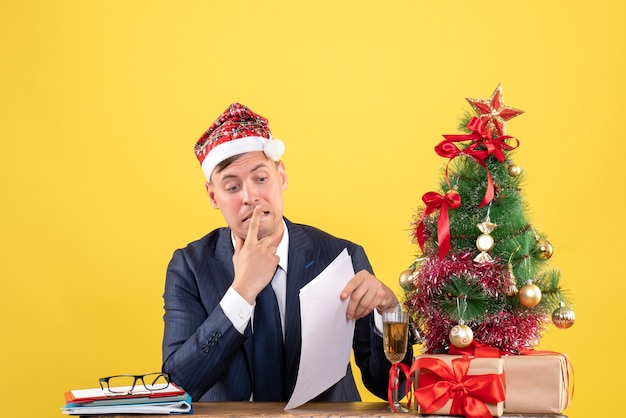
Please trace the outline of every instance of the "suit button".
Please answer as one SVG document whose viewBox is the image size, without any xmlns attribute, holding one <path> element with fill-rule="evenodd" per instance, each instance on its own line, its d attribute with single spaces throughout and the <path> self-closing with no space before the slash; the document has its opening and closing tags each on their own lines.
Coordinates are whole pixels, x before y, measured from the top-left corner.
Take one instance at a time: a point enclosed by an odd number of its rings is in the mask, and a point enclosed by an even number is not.
<svg viewBox="0 0 626 418">
<path fill-rule="evenodd" d="M 222 335 L 221 331 L 217 331 L 212 333 L 208 340 L 206 339 L 204 340 L 204 344 L 202 344 L 201 348 L 204 353 L 208 353 L 211 348 L 217 344 Z"/>
</svg>

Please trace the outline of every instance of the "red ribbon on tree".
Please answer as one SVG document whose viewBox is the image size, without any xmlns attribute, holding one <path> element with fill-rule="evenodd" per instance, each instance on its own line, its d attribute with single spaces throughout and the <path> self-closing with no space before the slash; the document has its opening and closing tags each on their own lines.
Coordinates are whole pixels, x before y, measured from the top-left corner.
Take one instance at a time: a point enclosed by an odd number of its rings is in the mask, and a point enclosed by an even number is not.
<svg viewBox="0 0 626 418">
<path fill-rule="evenodd" d="M 425 205 L 425 208 L 416 229 L 416 237 L 423 253 L 424 250 L 424 218 L 438 209 L 440 209 L 438 221 L 438 234 L 439 256 L 441 261 L 448 252 L 450 248 L 450 227 L 449 222 L 448 209 L 455 209 L 459 207 L 461 202 L 460 196 L 456 190 L 450 190 L 443 196 L 436 192 L 428 192 L 423 195 L 422 199 Z"/>
<path fill-rule="evenodd" d="M 407 409 L 410 409 L 411 405 L 412 397 L 411 386 L 412 382 L 411 377 L 411 372 L 409 366 L 403 363 L 393 363 L 390 368 L 388 390 L 388 398 L 389 404 L 391 408 L 394 412 L 399 412 L 395 406 L 393 400 L 393 391 L 399 389 L 399 372 L 401 371 L 405 375 L 407 403 Z"/>
<path fill-rule="evenodd" d="M 469 134 L 453 135 L 443 135 L 445 140 L 439 143 L 435 148 L 436 153 L 451 160 L 462 154 L 470 156 L 487 171 L 487 189 L 479 207 L 483 207 L 493 200 L 495 194 L 492 177 L 484 160 L 492 154 L 500 162 L 505 162 L 505 156 L 503 150 L 513 150 L 519 146 L 519 141 L 511 136 L 506 136 L 492 137 L 491 129 L 487 125 L 486 120 L 475 117 L 472 117 L 466 127 L 473 132 Z M 468 140 L 473 142 L 462 150 L 458 148 L 455 142 L 467 141 Z M 515 146 L 507 145 L 506 139 L 513 139 L 517 142 Z M 446 179 L 448 176 L 446 166 Z"/>
<path fill-rule="evenodd" d="M 420 377 L 420 387 L 415 389 L 415 398 L 423 411 L 428 414 L 441 409 L 452 398 L 450 415 L 461 415 L 470 418 L 489 418 L 493 416 L 484 403 L 497 403 L 505 400 L 505 383 L 503 374 L 467 375 L 471 359 L 467 357 L 452 359 L 452 369 L 442 360 L 436 358 L 425 357 L 416 359 L 411 368 L 412 373 L 419 369 Z M 429 381 L 422 386 L 425 380 Z"/>
</svg>

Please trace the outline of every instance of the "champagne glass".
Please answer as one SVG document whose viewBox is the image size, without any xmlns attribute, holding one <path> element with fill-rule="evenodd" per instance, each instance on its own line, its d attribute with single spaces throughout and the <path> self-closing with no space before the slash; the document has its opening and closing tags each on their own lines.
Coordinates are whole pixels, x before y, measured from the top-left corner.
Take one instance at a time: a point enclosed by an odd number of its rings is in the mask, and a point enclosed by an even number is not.
<svg viewBox="0 0 626 418">
<path fill-rule="evenodd" d="M 393 378 L 392 403 L 395 410 L 390 405 L 390 410 L 397 412 L 408 412 L 408 409 L 400 405 L 398 398 L 399 372 L 396 365 L 403 360 L 407 352 L 409 313 L 405 311 L 397 311 L 383 312 L 382 316 L 383 322 L 383 338 L 385 355 L 392 364 L 390 371 L 390 379 Z"/>
</svg>

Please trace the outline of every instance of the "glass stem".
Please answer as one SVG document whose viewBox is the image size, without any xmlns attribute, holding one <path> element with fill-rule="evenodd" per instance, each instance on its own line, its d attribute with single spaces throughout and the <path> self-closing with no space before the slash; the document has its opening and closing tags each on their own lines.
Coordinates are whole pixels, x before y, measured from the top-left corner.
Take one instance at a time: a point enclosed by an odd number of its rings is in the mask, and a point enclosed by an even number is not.
<svg viewBox="0 0 626 418">
<path fill-rule="evenodd" d="M 396 374 L 394 381 L 394 388 L 392 392 L 392 400 L 393 404 L 397 407 L 399 405 L 398 394 L 399 380 L 399 376 Z"/>
</svg>

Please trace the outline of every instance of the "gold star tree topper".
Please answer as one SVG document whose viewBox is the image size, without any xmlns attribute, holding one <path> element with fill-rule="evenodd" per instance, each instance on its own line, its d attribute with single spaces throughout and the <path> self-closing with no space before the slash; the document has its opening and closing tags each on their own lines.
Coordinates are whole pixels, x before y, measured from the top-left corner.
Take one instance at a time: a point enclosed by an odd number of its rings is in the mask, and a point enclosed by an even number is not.
<svg viewBox="0 0 626 418">
<path fill-rule="evenodd" d="M 477 115 L 477 117 L 486 122 L 488 128 L 495 131 L 499 136 L 506 135 L 506 121 L 507 121 L 525 112 L 525 111 L 505 105 L 502 93 L 502 87 L 500 83 L 492 94 L 490 98 L 486 100 L 482 99 L 478 99 L 466 98 L 466 99 L 475 111 Z"/>
</svg>

